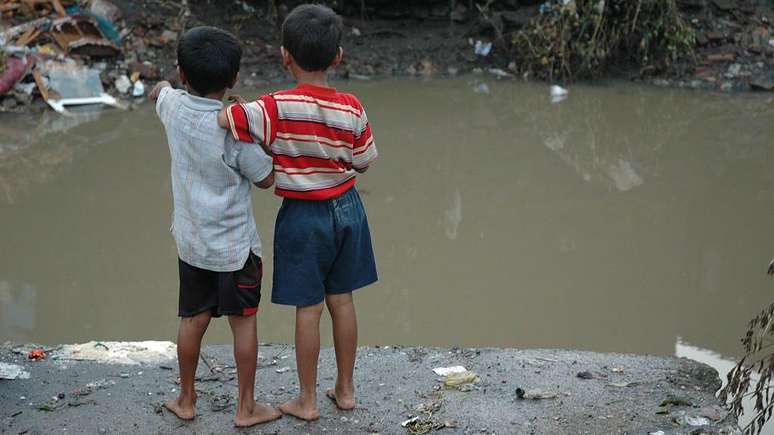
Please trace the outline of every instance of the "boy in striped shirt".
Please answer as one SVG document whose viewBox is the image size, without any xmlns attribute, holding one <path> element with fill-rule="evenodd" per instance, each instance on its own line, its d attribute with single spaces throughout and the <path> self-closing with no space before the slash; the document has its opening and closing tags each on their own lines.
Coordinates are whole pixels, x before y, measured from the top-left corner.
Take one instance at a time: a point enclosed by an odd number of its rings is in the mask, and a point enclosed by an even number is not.
<svg viewBox="0 0 774 435">
<path fill-rule="evenodd" d="M 352 410 L 355 406 L 353 375 L 357 344 L 357 325 L 352 292 L 377 281 L 377 273 L 365 211 L 355 186 L 357 175 L 366 171 L 378 155 L 365 110 L 355 96 L 339 92 L 328 86 L 327 72 L 341 61 L 343 54 L 341 46 L 342 22 L 335 12 L 324 6 L 307 4 L 294 8 L 282 25 L 282 60 L 298 83 L 296 88 L 262 96 L 256 102 L 235 104 L 220 112 L 219 125 L 230 130 L 236 140 L 258 143 L 273 156 L 276 194 L 284 198 L 275 226 L 273 303 L 296 306 L 295 340 L 300 392 L 298 397 L 280 406 L 283 412 L 305 420 L 319 419 L 316 401 L 317 366 L 320 346 L 319 322 L 325 303 L 331 315 L 338 373 L 335 386 L 326 393 L 341 410 Z"/>
</svg>

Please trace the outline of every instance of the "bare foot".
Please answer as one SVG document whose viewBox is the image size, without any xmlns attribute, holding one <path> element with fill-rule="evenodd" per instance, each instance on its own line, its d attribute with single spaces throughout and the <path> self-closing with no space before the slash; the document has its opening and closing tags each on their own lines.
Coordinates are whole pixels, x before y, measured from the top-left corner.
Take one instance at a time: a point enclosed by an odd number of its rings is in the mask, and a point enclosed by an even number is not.
<svg viewBox="0 0 774 435">
<path fill-rule="evenodd" d="M 319 419 L 319 413 L 317 409 L 316 404 L 312 403 L 310 404 L 305 402 L 302 398 L 298 397 L 279 406 L 280 411 L 285 414 L 290 415 L 305 421 L 313 421 Z"/>
<path fill-rule="evenodd" d="M 356 406 L 353 392 L 346 392 L 342 391 L 337 393 L 335 389 L 330 389 L 326 391 L 326 396 L 332 400 L 340 410 L 344 410 L 346 411 L 353 410 Z"/>
<path fill-rule="evenodd" d="M 195 400 L 193 401 L 185 399 L 179 397 L 174 400 L 168 400 L 164 402 L 163 406 L 175 415 L 182 420 L 189 421 L 194 419 L 196 413 L 195 404 Z"/>
<path fill-rule="evenodd" d="M 272 421 L 281 418 L 283 414 L 278 410 L 270 406 L 259 404 L 255 404 L 252 410 L 238 410 L 234 422 L 236 427 L 250 427 L 255 425 Z"/>
</svg>

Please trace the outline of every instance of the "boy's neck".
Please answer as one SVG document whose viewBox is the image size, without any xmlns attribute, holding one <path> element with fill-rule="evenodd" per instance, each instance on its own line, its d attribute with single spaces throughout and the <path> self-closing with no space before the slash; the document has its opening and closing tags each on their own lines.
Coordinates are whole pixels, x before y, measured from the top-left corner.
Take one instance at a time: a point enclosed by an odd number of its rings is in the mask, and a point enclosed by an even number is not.
<svg viewBox="0 0 774 435">
<path fill-rule="evenodd" d="M 226 89 L 216 92 L 208 94 L 201 94 L 196 91 L 192 88 L 186 84 L 186 89 L 189 94 L 199 97 L 209 99 L 217 100 L 222 102 L 226 92 Z"/>
<path fill-rule="evenodd" d="M 299 68 L 294 75 L 296 80 L 298 84 L 304 84 L 316 86 L 329 88 L 330 86 L 327 79 L 328 75 L 328 70 L 322 71 L 310 72 L 304 71 Z"/>
</svg>

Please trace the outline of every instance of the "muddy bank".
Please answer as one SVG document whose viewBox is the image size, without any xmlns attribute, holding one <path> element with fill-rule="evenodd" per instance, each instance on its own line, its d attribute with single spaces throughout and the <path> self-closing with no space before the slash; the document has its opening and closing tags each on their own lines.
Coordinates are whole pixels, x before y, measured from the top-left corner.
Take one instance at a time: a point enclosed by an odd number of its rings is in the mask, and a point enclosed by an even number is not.
<svg viewBox="0 0 774 435">
<path fill-rule="evenodd" d="M 360 406 L 353 412 L 339 412 L 329 401 L 320 396 L 321 420 L 307 424 L 289 417 L 252 429 L 249 433 L 421 433 L 425 430 L 449 433 L 596 434 L 649 433 L 661 431 L 666 434 L 734 433 L 735 424 L 712 394 L 721 384 L 714 369 L 686 359 L 556 350 L 475 349 L 446 349 L 415 347 L 363 347 L 359 352 L 356 374 Z M 28 361 L 29 346 L 4 345 L 0 351 L 0 362 L 19 364 L 29 375 L 28 379 L 0 380 L 1 431 L 5 433 L 50 433 L 65 430 L 80 433 L 210 433 L 238 432 L 231 427 L 236 391 L 235 370 L 230 346 L 207 346 L 199 370 L 199 402 L 197 419 L 191 423 L 182 423 L 158 405 L 175 394 L 177 373 L 175 359 L 163 360 L 163 353 L 154 353 L 149 361 L 132 365 L 71 360 L 92 357 L 107 345 L 93 343 L 94 351 L 86 355 L 49 348 L 46 360 Z M 290 398 L 297 389 L 293 349 L 285 345 L 261 345 L 255 397 L 260 401 L 277 404 Z M 445 387 L 433 368 L 460 365 L 477 374 L 478 380 L 455 389 Z M 326 388 L 334 383 L 335 371 L 333 349 L 323 349 L 320 359 L 320 389 Z M 418 416 L 406 429 L 400 423 Z M 528 399 L 533 394 L 542 394 L 543 400 Z M 519 389 L 526 391 L 526 398 L 520 399 Z"/>
<path fill-rule="evenodd" d="M 366 79 L 395 76 L 411 77 L 448 76 L 478 72 L 505 79 L 525 78 L 518 72 L 521 60 L 510 45 L 511 36 L 540 14 L 542 1 L 493 1 L 484 14 L 473 2 L 437 0 L 419 2 L 370 0 L 364 2 L 346 1 L 331 4 L 345 17 L 345 36 L 343 42 L 347 55 L 335 73 L 340 78 Z M 609 78 L 623 78 L 663 85 L 726 90 L 772 89 L 774 85 L 774 49 L 769 24 L 774 18 L 774 7 L 771 3 L 751 0 L 678 0 L 680 15 L 696 32 L 695 57 L 678 60 L 670 70 L 659 71 L 646 64 L 617 64 L 606 73 Z M 125 43 L 130 63 L 147 61 L 159 63 L 162 77 L 175 78 L 172 69 L 174 54 L 172 44 L 159 48 L 162 33 L 170 28 L 176 32 L 193 25 L 208 24 L 226 28 L 238 35 L 245 45 L 241 84 L 248 86 L 287 81 L 289 77 L 279 64 L 279 24 L 289 9 L 300 1 L 259 2 L 243 1 L 217 3 L 193 0 L 176 7 L 161 8 L 156 1 L 116 1 L 126 13 L 126 27 L 132 30 Z"/>
<path fill-rule="evenodd" d="M 417 77 L 450 76 L 476 72 L 504 79 L 531 78 L 524 70 L 522 58 L 512 45 L 514 35 L 554 2 L 526 1 L 493 1 L 483 10 L 471 1 L 430 0 L 421 2 L 371 0 L 330 2 L 345 18 L 345 61 L 335 71 L 336 77 L 366 80 L 379 77 L 402 76 Z M 240 0 L 227 2 L 135 0 L 98 0 L 99 4 L 111 5 L 112 28 L 116 33 L 120 54 L 106 58 L 73 56 L 98 71 L 106 91 L 124 100 L 140 95 L 160 79 L 175 80 L 175 47 L 177 38 L 184 30 L 196 25 L 215 25 L 232 31 L 243 41 L 245 49 L 241 79 L 242 86 L 257 86 L 290 80 L 279 64 L 279 22 L 298 1 L 286 0 L 269 2 Z M 613 62 L 604 72 L 604 78 L 623 78 L 660 85 L 732 91 L 774 89 L 774 45 L 770 24 L 774 17 L 774 6 L 769 2 L 758 0 L 678 0 L 679 15 L 695 32 L 695 55 L 675 60 L 669 69 L 660 69 L 647 62 Z M 45 107 L 31 75 L 16 88 L 0 98 L 0 111 L 24 111 L 31 107 Z M 29 45 L 41 58 L 72 57 L 47 40 L 45 32 Z M 12 10 L 0 19 L 0 33 L 31 18 Z M 87 11 L 90 4 L 84 1 L 68 0 L 64 2 Z M 17 44 L 28 35 L 18 31 L 6 44 Z M 139 89 L 133 85 L 139 80 L 144 84 Z"/>
</svg>

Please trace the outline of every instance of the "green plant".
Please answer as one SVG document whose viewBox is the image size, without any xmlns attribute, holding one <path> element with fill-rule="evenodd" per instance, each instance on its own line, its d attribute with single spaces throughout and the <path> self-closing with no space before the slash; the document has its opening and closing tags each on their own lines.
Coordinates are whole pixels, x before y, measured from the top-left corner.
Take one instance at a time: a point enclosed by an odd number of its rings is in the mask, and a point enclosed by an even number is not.
<svg viewBox="0 0 774 435">
<path fill-rule="evenodd" d="M 766 308 L 750 321 L 747 332 L 742 340 L 745 355 L 727 376 L 728 383 L 721 391 L 719 395 L 720 399 L 730 404 L 732 413 L 738 418 L 744 414 L 743 403 L 749 399 L 753 399 L 755 415 L 743 429 L 744 433 L 749 435 L 761 433 L 766 422 L 770 420 L 774 411 L 774 398 L 772 380 L 774 373 L 774 301 Z"/>
<path fill-rule="evenodd" d="M 679 59 L 686 56 L 692 57 L 695 44 L 695 31 L 682 20 L 674 0 L 571 0 L 559 2 L 544 10 L 523 29 L 512 34 L 511 41 L 517 56 L 517 65 L 525 72 L 530 72 L 542 78 L 570 80 L 598 77 L 614 62 L 638 63 L 644 69 L 668 70 Z"/>
</svg>

